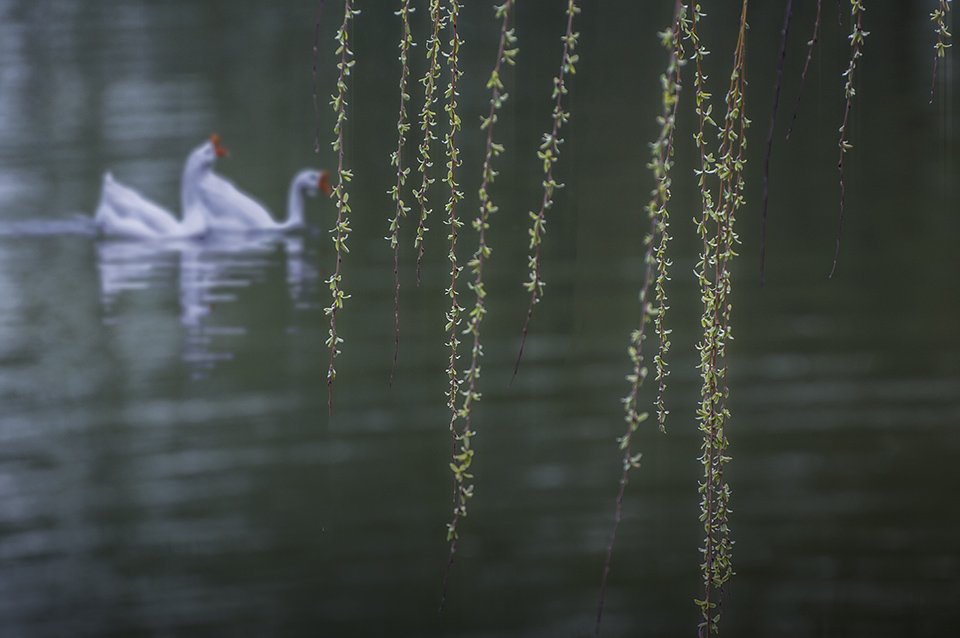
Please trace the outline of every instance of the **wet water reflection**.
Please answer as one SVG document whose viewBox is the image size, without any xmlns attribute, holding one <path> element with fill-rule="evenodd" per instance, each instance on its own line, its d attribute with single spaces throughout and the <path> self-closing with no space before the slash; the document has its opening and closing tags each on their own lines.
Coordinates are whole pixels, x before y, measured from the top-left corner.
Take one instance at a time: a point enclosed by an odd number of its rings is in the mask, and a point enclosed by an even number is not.
<svg viewBox="0 0 960 638">
<path fill-rule="evenodd" d="M 184 153 L 216 130 L 234 154 L 217 168 L 279 212 L 291 177 L 301 166 L 334 166 L 329 147 L 313 155 L 312 50 L 317 3 L 211 3 L 110 0 L 94 3 L 0 0 L 0 636 L 315 636 L 590 636 L 619 475 L 628 334 L 635 327 L 642 247 L 645 143 L 653 135 L 661 57 L 655 34 L 666 19 L 617 2 L 586 5 L 571 120 L 558 169 L 563 180 L 544 249 L 547 293 L 538 308 L 517 382 L 508 390 L 526 309 L 527 212 L 541 194 L 536 148 L 544 125 L 559 14 L 550 19 L 539 4 L 518 12 L 521 58 L 502 120 L 504 154 L 490 234 L 482 393 L 476 418 L 476 491 L 456 560 L 442 622 L 436 612 L 447 554 L 444 525 L 451 510 L 445 345 L 446 227 L 434 219 L 419 287 L 413 267 L 413 217 L 401 246 L 401 341 L 394 383 L 388 386 L 394 350 L 394 255 L 383 238 L 394 209 L 386 192 L 395 140 L 395 17 L 370 5 L 356 25 L 358 61 L 350 121 L 353 227 L 343 283 L 352 297 L 344 309 L 334 417 L 327 417 L 327 278 L 333 264 L 330 201 L 310 200 L 304 233 L 209 236 L 201 240 L 150 243 L 96 238 L 88 225 L 107 169 L 175 210 Z M 827 281 L 836 227 L 834 112 L 827 89 L 840 39 L 833 18 L 824 22 L 821 70 L 791 145 L 776 144 L 765 287 L 758 279 L 757 192 L 749 191 L 734 289 L 734 341 L 730 348 L 734 577 L 723 632 L 739 636 L 944 635 L 959 598 L 955 460 L 960 450 L 960 358 L 956 195 L 950 188 L 953 106 L 929 107 L 926 74 L 865 71 L 865 97 L 849 166 L 848 217 L 838 276 Z M 699 560 L 696 334 L 700 312 L 692 218 L 697 194 L 689 147 L 677 146 L 669 432 L 640 431 L 643 466 L 631 476 L 604 612 L 604 635 L 694 635 Z M 919 60 L 928 19 L 876 6 L 865 58 Z M 464 7 L 468 78 L 487 77 L 489 6 Z M 763 7 L 751 27 L 751 51 L 777 50 L 781 13 Z M 465 217 L 475 215 L 479 138 L 463 132 Z M 488 96 L 464 83 L 464 126 L 486 108 Z M 773 56 L 752 61 L 751 93 L 759 104 Z M 895 164 L 928 177 L 905 176 L 886 179 Z M 333 66 L 320 64 L 320 83 L 329 83 Z M 321 113 L 321 131 L 332 129 L 332 114 Z M 330 43 L 332 19 L 320 27 Z"/>
<path fill-rule="evenodd" d="M 186 331 L 183 337 L 182 358 L 190 367 L 195 378 L 205 377 L 218 361 L 232 359 L 233 355 L 226 343 L 233 337 L 241 338 L 248 334 L 246 325 L 224 325 L 213 316 L 226 314 L 224 307 L 236 301 L 244 289 L 268 279 L 268 269 L 277 267 L 276 261 L 282 260 L 289 295 L 288 304 L 290 309 L 310 307 L 310 298 L 315 298 L 318 270 L 304 259 L 304 237 L 274 233 L 226 233 L 193 240 L 148 241 L 103 240 L 97 243 L 97 260 L 105 324 L 118 325 L 123 321 L 122 298 L 154 287 L 169 287 L 175 283 L 179 292 L 180 322 Z"/>
</svg>

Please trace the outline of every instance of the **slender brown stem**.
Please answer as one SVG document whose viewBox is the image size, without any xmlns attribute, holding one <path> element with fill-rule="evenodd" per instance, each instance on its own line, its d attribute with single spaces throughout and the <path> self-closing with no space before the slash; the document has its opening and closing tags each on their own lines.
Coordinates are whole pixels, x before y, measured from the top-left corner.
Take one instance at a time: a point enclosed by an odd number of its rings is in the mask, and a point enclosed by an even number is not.
<svg viewBox="0 0 960 638">
<path fill-rule="evenodd" d="M 661 131 L 658 140 L 652 145 L 654 157 L 650 165 L 657 181 L 652 200 L 648 207 L 650 218 L 650 229 L 645 241 L 647 248 L 644 260 L 646 268 L 640 293 L 641 312 L 640 327 L 632 333 L 629 351 L 632 364 L 630 393 L 623 399 L 629 425 L 627 431 L 619 440 L 623 451 L 622 470 L 616 502 L 615 514 L 602 574 L 595 629 L 595 635 L 599 636 L 608 577 L 611 569 L 613 549 L 623 513 L 623 502 L 630 469 L 639 466 L 639 454 L 633 455 L 632 438 L 639 425 L 647 416 L 637 411 L 637 396 L 647 373 L 643 363 L 644 331 L 654 313 L 658 319 L 665 308 L 661 290 L 657 291 L 661 306 L 656 312 L 648 300 L 654 281 L 661 287 L 660 275 L 666 276 L 660 269 L 665 266 L 662 248 L 656 241 L 658 234 L 665 238 L 666 218 L 666 204 L 669 197 L 670 170 L 673 151 L 673 137 L 680 87 L 680 22 L 684 16 L 681 0 L 676 0 L 672 29 L 661 36 L 670 48 L 670 60 L 667 71 L 661 78 L 663 89 L 663 112 L 660 119 Z M 661 351 L 664 347 L 665 333 L 661 333 Z M 655 267 L 660 272 L 655 276 Z"/>
<path fill-rule="evenodd" d="M 330 349 L 330 360 L 327 377 L 328 395 L 328 412 L 332 416 L 333 406 L 333 382 L 336 376 L 335 360 L 339 353 L 339 345 L 343 340 L 338 334 L 336 323 L 337 314 L 345 299 L 349 298 L 340 287 L 343 256 L 347 251 L 346 242 L 350 229 L 347 215 L 350 210 L 345 184 L 352 179 L 352 172 L 344 168 L 344 127 L 347 119 L 346 110 L 346 78 L 350 75 L 353 64 L 351 52 L 348 45 L 348 22 L 360 12 L 353 9 L 350 0 L 345 0 L 343 23 L 336 34 L 341 57 L 338 66 L 340 73 L 337 85 L 337 93 L 334 97 L 332 104 L 337 114 L 335 127 L 336 139 L 333 146 L 338 155 L 338 183 L 335 189 L 337 201 L 337 218 L 335 227 L 332 231 L 336 248 L 336 264 L 334 272 L 327 282 L 331 291 L 332 303 L 324 310 L 330 317 L 329 337 L 326 344 Z"/>
<path fill-rule="evenodd" d="M 792 0 L 787 0 L 784 22 L 782 29 L 782 39 L 780 57 L 775 81 L 773 109 L 771 114 L 768 134 L 764 170 L 762 212 L 760 258 L 760 285 L 764 284 L 766 233 L 766 224 L 769 194 L 769 182 L 770 162 L 776 115 L 779 104 L 780 85 L 781 81 L 783 66 L 786 54 L 786 47 L 789 24 L 792 14 Z"/>
<path fill-rule="evenodd" d="M 465 430 L 470 430 L 473 403 L 481 398 L 476 389 L 476 383 L 480 373 L 480 358 L 482 354 L 480 326 L 486 312 L 485 300 L 486 294 L 483 282 L 483 269 L 491 250 L 487 244 L 486 237 L 490 215 L 497 210 L 490 200 L 489 191 L 497 173 L 493 169 L 493 158 L 502 152 L 503 147 L 493 142 L 494 125 L 497 121 L 497 112 L 506 98 L 500 78 L 503 62 L 512 63 L 516 49 L 508 50 L 507 45 L 515 42 L 515 38 L 508 28 L 514 0 L 508 0 L 497 10 L 502 18 L 500 39 L 495 66 L 488 84 L 492 91 L 488 116 L 482 125 L 487 131 L 485 157 L 482 182 L 479 190 L 481 203 L 479 216 L 472 223 L 478 234 L 478 247 L 470 263 L 475 276 L 470 288 L 475 292 L 475 306 L 470 316 L 470 332 L 473 336 L 471 363 L 464 376 L 464 381 L 468 384 L 461 412 L 465 415 Z"/>
<path fill-rule="evenodd" d="M 714 124 L 710 116 L 709 96 L 700 64 L 706 51 L 702 49 L 696 31 L 697 22 L 702 15 L 696 8 L 687 35 L 695 44 L 697 109 L 701 127 L 696 137 L 701 156 L 699 174 L 703 212 L 697 227 L 703 243 L 697 272 L 704 306 L 702 318 L 704 337 L 698 346 L 702 379 L 701 400 L 697 415 L 703 439 L 701 461 L 705 476 L 699 488 L 704 536 L 702 554 L 703 599 L 697 601 L 704 621 L 699 626 L 699 636 L 704 637 L 717 630 L 725 584 L 732 575 L 729 532 L 727 521 L 729 490 L 723 479 L 723 467 L 729 459 L 724 452 L 726 448 L 725 425 L 729 415 L 726 405 L 726 349 L 730 336 L 730 260 L 736 256 L 735 246 L 739 241 L 734 231 L 734 216 L 743 202 L 743 173 L 745 162 L 746 130 L 750 122 L 745 115 L 745 70 L 747 1 L 743 0 L 739 34 L 725 105 L 726 113 L 719 135 L 721 143 L 717 157 L 707 151 L 704 134 L 705 123 Z M 710 175 L 720 181 L 716 200 L 705 182 Z"/>
<path fill-rule="evenodd" d="M 851 14 L 854 24 L 853 31 L 850 37 L 852 54 L 847 71 L 842 75 L 846 77 L 845 90 L 846 102 L 845 104 L 843 122 L 840 128 L 840 137 L 838 145 L 840 150 L 840 156 L 838 162 L 838 167 L 840 178 L 840 211 L 834 259 L 829 277 L 832 278 L 837 266 L 844 217 L 845 203 L 844 158 L 846 151 L 852 146 L 846 141 L 847 126 L 853 98 L 855 94 L 854 77 L 857 61 L 862 55 L 860 48 L 867 33 L 863 31 L 862 24 L 863 9 L 862 0 L 851 0 Z"/>
<path fill-rule="evenodd" d="M 936 79 L 939 59 L 945 56 L 945 50 L 952 45 L 944 44 L 944 40 L 951 35 L 947 30 L 946 25 L 946 15 L 950 8 L 950 0 L 940 0 L 938 9 L 931 14 L 931 20 L 936 21 L 938 41 L 935 47 L 936 53 L 935 53 L 931 86 L 930 99 L 929 104 L 933 103 L 936 84 Z"/>
<path fill-rule="evenodd" d="M 553 112 L 553 125 L 551 133 L 545 135 L 538 154 L 544 163 L 545 178 L 543 183 L 544 189 L 540 210 L 535 216 L 532 212 L 533 226 L 530 232 L 531 238 L 530 247 L 534 252 L 529 261 L 530 273 L 530 281 L 524 284 L 531 293 L 531 298 L 522 333 L 521 342 L 514 371 L 508 386 L 511 386 L 518 372 L 534 307 L 540 300 L 544 284 L 541 277 L 541 243 L 546 224 L 545 213 L 552 206 L 554 190 L 563 186 L 553 180 L 553 167 L 558 158 L 561 141 L 558 137 L 560 127 L 569 119 L 569 114 L 563 110 L 562 99 L 567 92 L 564 81 L 567 75 L 574 72 L 574 66 L 578 59 L 573 53 L 579 33 L 573 33 L 573 17 L 580 12 L 575 0 L 569 0 L 566 12 L 568 16 L 566 34 L 563 39 L 564 45 L 559 74 L 554 79 L 554 90 L 555 106 Z"/>
<path fill-rule="evenodd" d="M 427 194 L 430 185 L 434 180 L 429 177 L 429 171 L 433 164 L 429 154 L 431 143 L 435 138 L 433 131 L 436 122 L 433 106 L 436 101 L 435 94 L 435 84 L 440 72 L 439 64 L 440 48 L 439 34 L 444 25 L 444 21 L 441 15 L 439 0 L 430 0 L 429 8 L 432 25 L 432 34 L 425 45 L 428 69 L 421 81 L 424 85 L 424 104 L 420 115 L 423 138 L 419 148 L 420 154 L 418 161 L 421 183 L 420 188 L 413 193 L 420 207 L 420 217 L 415 244 L 418 250 L 417 261 L 417 283 L 420 283 L 421 264 L 424 251 L 424 241 L 427 230 L 426 221 L 432 211 L 428 205 Z"/>
<path fill-rule="evenodd" d="M 812 58 L 813 50 L 818 41 L 818 35 L 821 17 L 821 6 L 822 0 L 817 0 L 817 9 L 813 35 L 812 39 L 808 42 L 808 52 L 801 76 L 801 80 L 790 126 L 786 135 L 786 139 L 789 139 L 798 114 L 800 101 L 809 65 Z"/>
<path fill-rule="evenodd" d="M 404 204 L 400 193 L 410 169 L 403 169 L 402 152 L 410 126 L 407 122 L 406 103 L 409 97 L 406 92 L 407 81 L 409 73 L 408 60 L 409 50 L 413 43 L 411 33 L 409 17 L 413 10 L 410 5 L 410 0 L 403 0 L 399 13 L 403 22 L 403 38 L 400 45 L 401 76 L 399 85 L 400 93 L 400 102 L 397 126 L 398 134 L 397 150 L 391 155 L 391 163 L 397 167 L 397 183 L 389 192 L 396 203 L 395 216 L 391 223 L 391 235 L 389 239 L 394 250 L 395 300 L 395 347 L 389 385 L 392 387 L 399 352 L 400 332 L 400 318 L 399 235 L 401 220 L 409 210 Z"/>
<path fill-rule="evenodd" d="M 458 534 L 457 525 L 461 517 L 466 515 L 468 500 L 472 497 L 473 486 L 466 483 L 473 476 L 467 473 L 472 459 L 473 451 L 470 447 L 471 432 L 467 425 L 462 433 L 458 433 L 456 425 L 461 413 L 457 405 L 461 384 L 457 368 L 459 337 L 462 308 L 458 304 L 457 280 L 461 271 L 456 252 L 459 229 L 464 223 L 458 218 L 456 204 L 462 197 L 456 181 L 456 169 L 460 165 L 459 152 L 456 143 L 456 134 L 460 127 L 460 119 L 457 112 L 457 86 L 461 72 L 459 68 L 459 50 L 461 43 L 458 30 L 459 0 L 449 0 L 447 23 L 452 32 L 449 53 L 445 54 L 450 70 L 450 80 L 445 94 L 448 100 L 445 110 L 448 116 L 449 130 L 446 136 L 447 174 L 445 181 L 451 193 L 447 205 L 450 247 L 448 257 L 451 264 L 451 281 L 447 292 L 451 306 L 446 316 L 449 333 L 450 358 L 447 372 L 450 381 L 447 406 L 450 411 L 449 428 L 452 436 L 454 481 L 454 519 L 448 526 L 448 540 L 452 542 L 443 581 L 443 588 L 438 613 L 442 613 L 446 598 L 447 588 L 456 550 Z M 461 454 L 456 453 L 459 444 Z"/>
</svg>

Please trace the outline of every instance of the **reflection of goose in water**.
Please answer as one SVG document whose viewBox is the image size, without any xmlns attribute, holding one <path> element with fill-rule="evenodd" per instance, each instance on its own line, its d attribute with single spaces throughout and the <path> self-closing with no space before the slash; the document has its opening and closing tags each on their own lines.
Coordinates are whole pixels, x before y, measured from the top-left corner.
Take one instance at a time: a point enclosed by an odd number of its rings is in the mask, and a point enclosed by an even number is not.
<svg viewBox="0 0 960 638">
<path fill-rule="evenodd" d="M 306 299 L 308 295 L 315 287 L 320 278 L 320 273 L 314 264 L 308 262 L 304 257 L 304 237 L 295 235 L 283 236 L 283 241 L 286 258 L 286 276 L 290 298 L 297 308 L 311 308 Z"/>
<path fill-rule="evenodd" d="M 328 172 L 309 169 L 298 172 L 290 184 L 288 196 L 287 218 L 280 222 L 276 221 L 266 208 L 250 196 L 240 190 L 230 181 L 211 171 L 200 181 L 199 192 L 206 218 L 206 223 L 210 229 L 235 232 L 272 230 L 281 231 L 302 228 L 304 224 L 304 195 L 316 196 L 320 190 L 329 197 L 332 192 L 328 179 Z"/>
<path fill-rule="evenodd" d="M 222 236 L 161 242 L 137 242 L 106 240 L 96 243 L 105 324 L 121 323 L 115 301 L 123 294 L 134 294 L 153 288 L 168 288 L 175 283 L 179 296 L 179 322 L 185 330 L 182 341 L 181 358 L 191 370 L 194 378 L 205 378 L 219 362 L 232 359 L 231 339 L 243 339 L 247 332 L 245 325 L 222 325 L 213 322 L 215 308 L 236 302 L 239 291 L 267 278 L 267 270 L 277 264 L 278 246 L 284 246 L 288 290 L 292 300 L 298 307 L 305 290 L 316 280 L 315 267 L 304 262 L 303 239 L 299 237 L 279 237 L 267 234 L 242 235 L 228 234 Z"/>
<path fill-rule="evenodd" d="M 139 291 L 162 285 L 169 279 L 176 265 L 176 251 L 174 245 L 149 242 L 100 241 L 96 244 L 97 254 L 97 266 L 100 284 L 101 302 L 104 313 L 104 323 L 114 323 L 116 319 L 114 307 L 120 296 L 129 291 Z"/>
<path fill-rule="evenodd" d="M 142 239 L 158 239 L 194 236 L 203 234 L 206 229 L 206 218 L 197 192 L 203 178 L 212 172 L 216 159 L 228 153 L 219 144 L 219 137 L 214 135 L 190 154 L 184 167 L 181 186 L 181 202 L 183 209 L 183 217 L 180 221 L 170 212 L 148 200 L 136 191 L 116 181 L 108 171 L 104 177 L 101 198 L 94 217 L 95 226 L 105 235 Z"/>
</svg>

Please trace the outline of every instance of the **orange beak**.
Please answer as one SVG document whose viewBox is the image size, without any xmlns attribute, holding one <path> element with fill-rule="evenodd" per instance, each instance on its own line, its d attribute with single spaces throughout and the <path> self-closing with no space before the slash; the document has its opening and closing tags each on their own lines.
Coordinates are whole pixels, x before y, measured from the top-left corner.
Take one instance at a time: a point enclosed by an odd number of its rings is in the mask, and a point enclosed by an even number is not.
<svg viewBox="0 0 960 638">
<path fill-rule="evenodd" d="M 214 133 L 209 138 L 214 147 L 215 151 L 217 157 L 224 157 L 229 156 L 229 152 L 227 149 L 220 145 L 220 138 L 219 134 Z"/>
<path fill-rule="evenodd" d="M 317 186 L 328 197 L 332 196 L 333 190 L 329 182 L 329 175 L 328 171 L 324 170 L 320 171 L 320 175 Z"/>
</svg>

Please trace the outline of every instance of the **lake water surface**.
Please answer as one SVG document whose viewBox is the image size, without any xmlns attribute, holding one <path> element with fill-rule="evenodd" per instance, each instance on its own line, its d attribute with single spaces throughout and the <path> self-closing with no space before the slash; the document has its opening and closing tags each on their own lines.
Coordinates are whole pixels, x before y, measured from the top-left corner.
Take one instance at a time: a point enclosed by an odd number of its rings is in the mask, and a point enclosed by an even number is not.
<svg viewBox="0 0 960 638">
<path fill-rule="evenodd" d="M 388 225 L 396 129 L 398 21 L 383 3 L 363 2 L 352 33 L 357 62 L 351 82 L 347 148 L 353 215 L 342 286 L 352 295 L 337 320 L 345 341 L 329 417 L 326 377 L 332 202 L 310 201 L 305 232 L 154 243 L 93 238 L 76 218 L 93 214 L 104 170 L 171 208 L 177 208 L 180 169 L 187 152 L 216 130 L 233 153 L 217 169 L 279 212 L 293 172 L 306 165 L 332 167 L 333 34 L 341 4 L 325 2 L 319 70 L 321 153 L 314 154 L 312 51 L 317 3 L 198 2 L 0 0 L 0 636 L 592 636 L 600 581 L 618 487 L 628 338 L 639 317 L 645 204 L 652 184 L 644 168 L 660 102 L 657 77 L 666 59 L 655 40 L 672 7 L 637 9 L 633 3 L 582 3 L 579 70 L 570 87 L 571 118 L 557 171 L 562 182 L 544 243 L 546 295 L 537 307 L 517 380 L 508 390 L 526 310 L 527 213 L 540 202 L 539 137 L 549 126 L 549 82 L 558 65 L 563 2 L 521 3 L 517 26 L 521 52 L 496 137 L 507 147 L 492 194 L 502 210 L 491 220 L 481 402 L 474 417 L 476 495 L 469 504 L 442 616 L 437 614 L 448 551 L 444 526 L 451 512 L 444 310 L 449 279 L 440 185 L 420 283 L 416 284 L 413 212 L 405 221 L 401 256 L 400 345 L 394 381 L 394 277 Z M 846 218 L 837 274 L 829 280 L 839 211 L 836 160 L 845 46 L 829 2 L 793 138 L 774 140 L 765 286 L 759 287 L 759 226 L 763 153 L 783 8 L 755 2 L 750 32 L 751 180 L 739 226 L 743 243 L 735 269 L 729 430 L 735 575 L 723 607 L 722 634 L 734 636 L 944 636 L 954 627 L 960 584 L 957 458 L 960 453 L 960 250 L 951 61 L 933 105 L 928 105 L 933 39 L 926 10 L 872 5 L 847 158 Z M 638 434 L 643 466 L 631 474 L 604 607 L 604 636 L 693 636 L 699 619 L 699 437 L 693 412 L 699 399 L 695 215 L 699 215 L 687 74 L 674 182 L 671 370 L 666 435 L 645 424 Z M 472 5 L 464 10 L 463 219 L 475 216 L 483 140 L 475 127 L 490 98 L 483 88 L 497 44 L 492 7 Z M 813 20 L 812 7 L 796 8 L 779 118 L 789 118 Z M 724 79 L 737 13 L 716 7 L 709 15 L 712 79 Z M 468 223 L 460 237 L 462 260 L 477 247 Z M 473 306 L 463 277 L 460 304 Z M 410 113 L 420 111 L 414 80 Z M 653 404 L 652 383 L 640 403 Z"/>
</svg>

